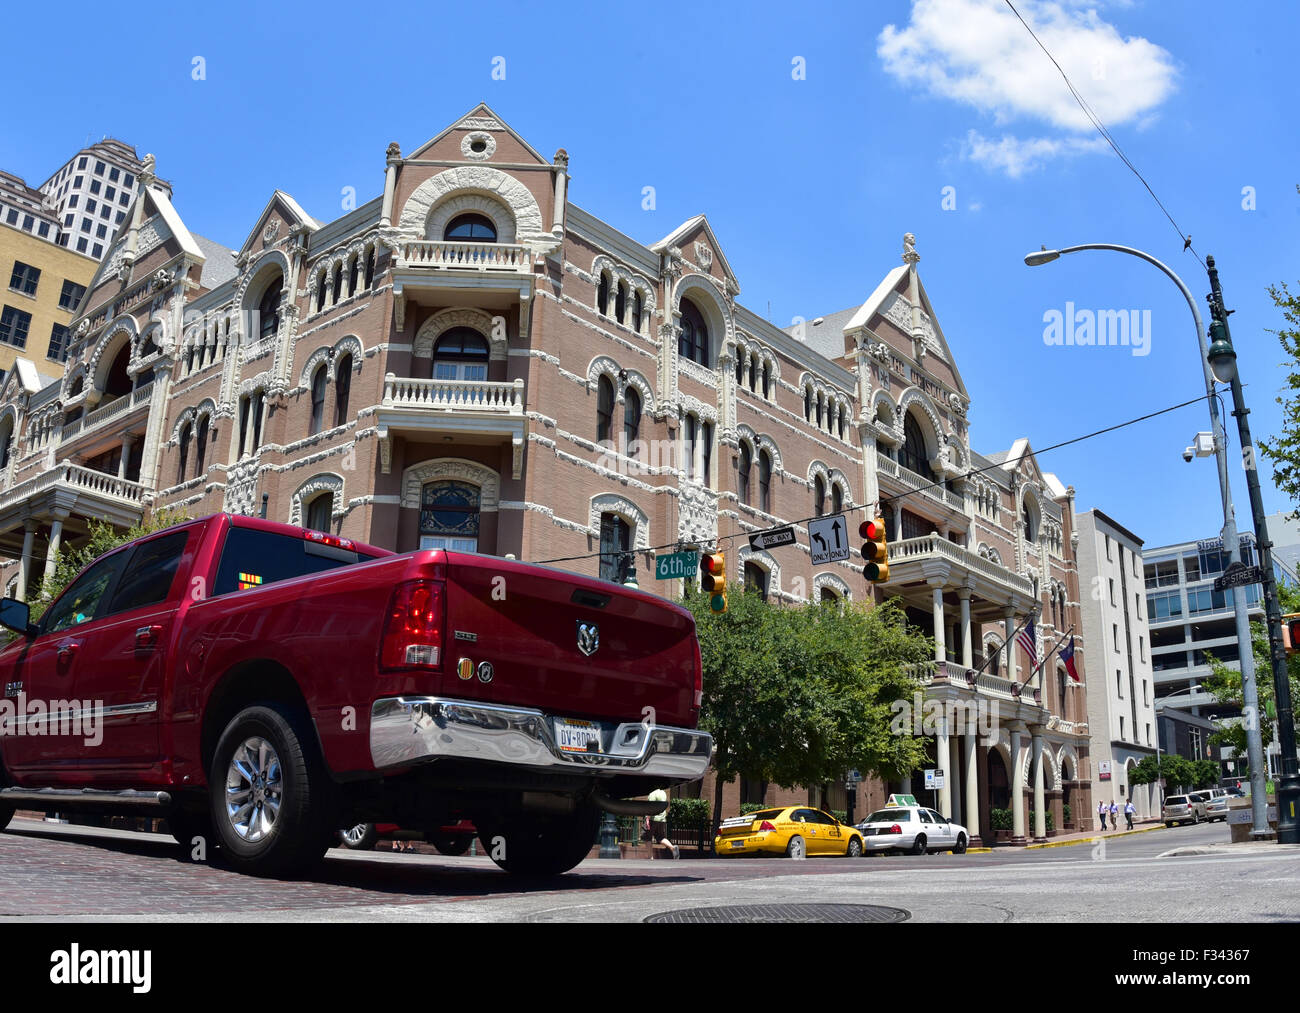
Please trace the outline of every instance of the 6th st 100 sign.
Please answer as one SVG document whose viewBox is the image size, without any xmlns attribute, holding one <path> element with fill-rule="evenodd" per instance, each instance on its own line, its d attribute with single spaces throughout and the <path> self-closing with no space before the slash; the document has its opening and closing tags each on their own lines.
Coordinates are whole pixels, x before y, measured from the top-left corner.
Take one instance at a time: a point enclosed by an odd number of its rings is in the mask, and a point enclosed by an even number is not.
<svg viewBox="0 0 1300 1013">
<path fill-rule="evenodd" d="M 655 578 L 660 580 L 677 579 L 698 576 L 699 552 L 687 551 L 658 556 L 655 560 Z"/>
</svg>

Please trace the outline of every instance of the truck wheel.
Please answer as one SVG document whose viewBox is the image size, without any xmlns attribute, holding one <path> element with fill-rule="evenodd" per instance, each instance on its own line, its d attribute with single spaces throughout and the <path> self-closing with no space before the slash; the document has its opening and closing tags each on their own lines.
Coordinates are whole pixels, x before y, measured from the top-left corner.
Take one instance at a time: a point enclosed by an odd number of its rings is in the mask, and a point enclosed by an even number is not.
<svg viewBox="0 0 1300 1013">
<path fill-rule="evenodd" d="M 440 854 L 450 856 L 459 856 L 467 853 L 472 842 L 472 836 L 464 834 L 455 835 L 449 834 L 438 834 L 434 835 L 426 835 L 426 839 Z"/>
<path fill-rule="evenodd" d="M 0 804 L 0 832 L 4 831 L 11 821 L 16 811 L 16 807 L 11 805 Z M 4 773 L 2 764 L 0 767 L 0 788 L 6 787 L 9 783 Z"/>
<path fill-rule="evenodd" d="M 571 870 L 585 858 L 595 842 L 600 819 L 599 809 L 589 804 L 581 804 L 574 813 L 562 816 L 520 815 L 511 820 L 503 827 L 481 831 L 479 838 L 485 851 L 499 867 L 510 873 L 527 876 L 555 876 Z"/>
<path fill-rule="evenodd" d="M 349 850 L 369 850 L 374 848 L 379 836 L 375 824 L 371 823 L 363 823 L 341 831 L 340 836 L 340 843 Z"/>
<path fill-rule="evenodd" d="M 328 847 L 332 831 L 331 781 L 314 744 L 306 717 L 275 703 L 248 707 L 233 718 L 218 741 L 209 775 L 211 810 L 216 839 L 228 864 L 240 872 L 272 876 L 301 871 L 319 861 Z"/>
</svg>

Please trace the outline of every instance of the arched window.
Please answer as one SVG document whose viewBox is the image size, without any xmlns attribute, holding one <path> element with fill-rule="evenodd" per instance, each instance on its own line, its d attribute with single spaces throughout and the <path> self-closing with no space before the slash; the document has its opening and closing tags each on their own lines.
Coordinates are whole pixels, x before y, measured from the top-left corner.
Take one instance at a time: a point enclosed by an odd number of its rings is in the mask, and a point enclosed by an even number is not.
<svg viewBox="0 0 1300 1013">
<path fill-rule="evenodd" d="M 770 455 L 766 450 L 761 450 L 759 456 L 759 508 L 766 513 L 771 513 L 771 494 L 770 487 L 771 481 L 772 463 Z"/>
<path fill-rule="evenodd" d="M 254 453 L 260 448 L 262 417 L 266 393 L 260 389 L 248 395 L 243 396 L 240 400 L 240 457 Z"/>
<path fill-rule="evenodd" d="M 924 436 L 920 425 L 912 414 L 908 413 L 904 419 L 904 442 L 899 454 L 899 461 L 902 466 L 919 475 L 928 476 L 931 471 Z"/>
<path fill-rule="evenodd" d="M 751 358 L 749 365 L 749 387 L 752 393 L 757 390 L 757 362 L 755 358 Z"/>
<path fill-rule="evenodd" d="M 770 364 L 765 361 L 762 368 L 762 394 L 765 399 L 770 398 Z"/>
<path fill-rule="evenodd" d="M 634 530 L 631 524 L 621 516 L 613 513 L 603 513 L 601 517 L 600 540 L 600 577 L 605 580 L 618 581 L 623 573 L 623 561 L 632 550 Z"/>
<path fill-rule="evenodd" d="M 340 300 L 342 296 L 343 272 L 342 264 L 338 263 L 334 265 L 332 291 L 332 303 L 337 304 Z"/>
<path fill-rule="evenodd" d="M 312 530 L 326 532 L 331 530 L 333 491 L 326 491 L 313 498 L 308 504 L 306 510 L 306 527 Z"/>
<path fill-rule="evenodd" d="M 311 383 L 311 413 L 309 431 L 309 435 L 317 435 L 323 427 L 325 400 L 327 384 L 327 368 L 323 363 L 317 367 L 313 375 Z"/>
<path fill-rule="evenodd" d="M 825 406 L 825 402 L 822 394 L 818 392 L 816 400 L 816 424 L 818 429 L 822 429 L 824 425 Z"/>
<path fill-rule="evenodd" d="M 750 504 L 750 474 L 752 462 L 752 452 L 748 443 L 742 442 L 740 446 L 740 453 L 738 475 L 738 493 L 740 502 L 746 505 Z"/>
<path fill-rule="evenodd" d="M 348 294 L 350 296 L 355 295 L 357 288 L 360 258 L 354 255 L 350 260 L 348 265 L 349 271 Z"/>
<path fill-rule="evenodd" d="M 130 359 L 130 344 L 125 344 L 120 349 L 111 363 L 105 383 L 104 395 L 103 399 L 105 403 L 130 393 L 133 388 L 133 382 L 128 371 Z"/>
<path fill-rule="evenodd" d="M 484 215 L 476 213 L 465 213 L 457 216 L 450 221 L 444 230 L 444 240 L 456 240 L 495 243 L 497 239 L 497 231 L 493 222 Z"/>
<path fill-rule="evenodd" d="M 1032 509 L 1028 498 L 1026 498 L 1022 505 L 1022 516 L 1024 535 L 1026 541 L 1032 543 L 1036 541 L 1038 532 L 1037 520 Z"/>
<path fill-rule="evenodd" d="M 11 422 L 7 422 L 4 428 L 3 433 L 0 437 L 0 469 L 7 468 L 10 460 L 11 449 L 13 440 L 13 428 Z"/>
<path fill-rule="evenodd" d="M 841 487 L 837 484 L 832 486 L 832 514 L 840 514 L 843 509 L 843 496 Z"/>
<path fill-rule="evenodd" d="M 995 643 L 986 645 L 986 651 L 992 651 L 989 667 L 990 674 L 996 677 L 999 676 L 1002 657 L 1002 652 L 1000 647 Z"/>
<path fill-rule="evenodd" d="M 679 355 L 702 365 L 708 366 L 709 346 L 709 337 L 704 319 L 697 307 L 687 299 L 681 301 L 681 333 L 679 339 Z"/>
<path fill-rule="evenodd" d="M 607 315 L 609 299 L 610 283 L 609 275 L 605 272 L 602 272 L 599 278 L 597 292 L 597 306 L 598 310 L 601 315 Z"/>
<path fill-rule="evenodd" d="M 744 565 L 744 587 L 746 592 L 757 593 L 765 602 L 768 597 L 768 590 L 769 576 L 768 571 L 754 561 L 747 561 Z"/>
<path fill-rule="evenodd" d="M 699 477 L 702 482 L 711 487 L 711 458 L 714 434 L 714 424 L 706 421 L 701 424 L 701 473 Z"/>
<path fill-rule="evenodd" d="M 283 285 L 282 277 L 277 279 L 266 288 L 259 302 L 259 323 L 258 332 L 261 339 L 272 337 L 277 333 L 280 321 L 280 303 Z"/>
<path fill-rule="evenodd" d="M 804 406 L 805 420 L 811 423 L 812 415 L 812 387 L 805 387 L 804 398 Z"/>
<path fill-rule="evenodd" d="M 815 477 L 814 486 L 814 508 L 816 517 L 823 517 L 825 510 L 825 494 L 826 490 L 824 482 L 820 475 Z"/>
<path fill-rule="evenodd" d="M 474 329 L 467 327 L 456 327 L 448 330 L 439 337 L 434 349 L 432 377 L 437 380 L 483 381 L 487 379 L 489 351 L 487 340 Z"/>
<path fill-rule="evenodd" d="M 372 247 L 369 252 L 366 259 L 365 276 L 365 285 L 367 289 L 372 287 L 376 263 L 376 249 Z"/>
<path fill-rule="evenodd" d="M 189 444 L 191 436 L 191 425 L 187 422 L 182 426 L 179 436 L 179 460 L 177 478 L 177 484 L 183 483 L 186 479 Z"/>
<path fill-rule="evenodd" d="M 643 296 L 639 290 L 633 292 L 632 321 L 632 326 L 635 331 L 640 333 L 642 326 L 642 321 L 644 310 Z"/>
<path fill-rule="evenodd" d="M 420 519 L 420 549 L 437 548 L 459 551 L 478 552 L 480 491 L 478 487 L 459 481 L 439 481 L 425 484 L 422 488 Z"/>
<path fill-rule="evenodd" d="M 838 423 L 838 435 L 841 440 L 845 439 L 845 411 L 841 410 L 839 414 Z"/>
<path fill-rule="evenodd" d="M 334 426 L 342 426 L 348 419 L 348 406 L 353 365 L 353 357 L 349 354 L 343 356 L 336 366 Z"/>
<path fill-rule="evenodd" d="M 196 445 L 196 459 L 195 474 L 197 478 L 205 473 L 205 459 L 210 426 L 209 417 L 206 413 L 200 420 L 198 425 Z"/>
<path fill-rule="evenodd" d="M 744 380 L 744 357 L 738 348 L 736 356 L 736 383 L 738 387 L 743 386 Z"/>
<path fill-rule="evenodd" d="M 1058 714 L 1065 718 L 1067 709 L 1067 673 L 1063 668 L 1057 668 L 1057 676 L 1059 709 Z"/>
<path fill-rule="evenodd" d="M 635 456 L 634 445 L 638 439 L 642 408 L 641 397 L 636 389 L 630 387 L 625 391 L 623 432 L 625 444 L 623 452 L 630 456 Z"/>
<path fill-rule="evenodd" d="M 698 421 L 696 415 L 688 414 L 683 417 L 683 453 L 684 473 L 689 478 L 696 478 L 695 470 L 696 452 L 698 434 Z"/>
<path fill-rule="evenodd" d="M 602 375 L 598 381 L 598 393 L 596 437 L 597 443 L 605 443 L 611 439 L 612 424 L 614 401 L 615 396 L 613 383 L 608 376 Z"/>
<path fill-rule="evenodd" d="M 615 317 L 618 323 L 623 323 L 626 315 L 627 291 L 626 283 L 620 281 L 617 286 L 615 301 Z"/>
</svg>

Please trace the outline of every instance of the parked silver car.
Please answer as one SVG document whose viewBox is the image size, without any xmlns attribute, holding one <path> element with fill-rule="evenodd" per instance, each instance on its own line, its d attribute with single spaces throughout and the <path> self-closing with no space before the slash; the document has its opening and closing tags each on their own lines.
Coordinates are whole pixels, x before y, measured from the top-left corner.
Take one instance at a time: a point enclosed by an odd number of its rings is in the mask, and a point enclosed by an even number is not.
<svg viewBox="0 0 1300 1013">
<path fill-rule="evenodd" d="M 1162 813 L 1162 818 L 1167 827 L 1171 827 L 1176 823 L 1189 823 L 1198 824 L 1205 816 L 1205 807 L 1203 802 L 1190 795 L 1172 795 L 1165 798 Z"/>
<path fill-rule="evenodd" d="M 1202 803 L 1202 818 L 1208 821 L 1220 820 L 1226 823 L 1228 810 L 1228 798 L 1226 792 L 1222 794 L 1216 794 L 1222 789 L 1211 789 L 1191 793 L 1191 798 Z"/>
</svg>

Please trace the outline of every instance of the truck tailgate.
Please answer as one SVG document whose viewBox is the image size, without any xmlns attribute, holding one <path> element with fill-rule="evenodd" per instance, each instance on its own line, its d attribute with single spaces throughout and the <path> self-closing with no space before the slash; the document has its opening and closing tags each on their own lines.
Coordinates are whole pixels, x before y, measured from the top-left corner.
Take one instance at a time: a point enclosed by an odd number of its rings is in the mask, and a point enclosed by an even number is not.
<svg viewBox="0 0 1300 1013">
<path fill-rule="evenodd" d="M 660 598 L 604 581 L 494 558 L 447 553 L 447 630 L 444 690 L 450 695 L 537 707 L 551 714 L 626 722 L 647 719 L 654 723 L 695 728 L 697 717 L 694 698 L 697 659 L 694 621 L 689 612 Z M 456 676 L 461 658 L 470 660 L 474 674 L 470 679 Z M 485 660 L 494 667 L 491 681 L 481 681 L 479 666 Z"/>
</svg>

